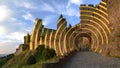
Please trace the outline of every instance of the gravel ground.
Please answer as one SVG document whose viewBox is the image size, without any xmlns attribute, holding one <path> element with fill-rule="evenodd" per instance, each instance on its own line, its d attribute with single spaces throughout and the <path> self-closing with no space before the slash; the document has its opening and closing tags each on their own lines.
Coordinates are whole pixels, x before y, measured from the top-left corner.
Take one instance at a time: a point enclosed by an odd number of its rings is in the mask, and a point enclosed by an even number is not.
<svg viewBox="0 0 120 68">
<path fill-rule="evenodd" d="M 120 68 L 120 59 L 112 57 L 104 56 L 101 55 L 96 53 L 90 52 L 79 52 L 77 53 L 69 60 L 68 61 L 64 66 L 63 68 Z"/>
</svg>

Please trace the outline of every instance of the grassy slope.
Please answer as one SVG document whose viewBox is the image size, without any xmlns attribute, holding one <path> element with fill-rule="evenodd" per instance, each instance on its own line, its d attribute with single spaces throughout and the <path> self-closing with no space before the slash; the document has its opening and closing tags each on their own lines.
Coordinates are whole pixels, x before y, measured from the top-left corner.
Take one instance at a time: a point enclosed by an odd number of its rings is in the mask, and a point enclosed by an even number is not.
<svg viewBox="0 0 120 68">
<path fill-rule="evenodd" d="M 53 62 L 59 58 L 57 57 L 55 57 L 51 59 L 46 61 L 38 61 L 36 64 L 32 65 L 26 65 L 22 67 L 24 68 L 42 68 L 42 63 L 49 62 Z"/>
<path fill-rule="evenodd" d="M 9 68 L 7 67 L 12 68 L 42 68 L 42 63 L 47 62 L 52 62 L 59 59 L 57 58 L 59 57 L 55 57 L 51 59 L 46 61 L 43 61 L 39 60 L 38 62 L 39 56 L 37 59 L 37 63 L 32 65 L 27 65 L 26 62 L 29 56 L 35 53 L 30 51 L 29 51 L 25 51 L 20 54 L 21 55 L 15 56 L 11 59 L 4 65 L 3 64 L 2 68 Z"/>
<path fill-rule="evenodd" d="M 26 65 L 26 61 L 31 54 L 31 52 L 29 51 L 25 51 L 20 54 L 21 55 L 15 56 L 11 59 L 4 65 L 3 66 L 2 68 L 9 68 L 7 67 L 12 68 L 22 68 L 22 66 Z"/>
<path fill-rule="evenodd" d="M 2 66 L 9 60 L 13 57 L 15 56 L 13 54 L 9 54 L 9 55 L 2 57 L 0 57 L 0 67 L 1 68 L 1 66 Z"/>
</svg>

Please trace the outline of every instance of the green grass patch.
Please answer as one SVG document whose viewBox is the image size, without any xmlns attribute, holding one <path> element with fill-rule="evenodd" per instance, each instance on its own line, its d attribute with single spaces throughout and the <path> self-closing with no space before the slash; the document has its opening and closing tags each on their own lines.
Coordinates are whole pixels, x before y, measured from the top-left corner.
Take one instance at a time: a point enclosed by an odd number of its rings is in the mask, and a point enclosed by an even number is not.
<svg viewBox="0 0 120 68">
<path fill-rule="evenodd" d="M 3 65 L 15 55 L 11 54 L 0 58 L 0 67 Z"/>
<path fill-rule="evenodd" d="M 42 63 L 48 62 L 52 62 L 57 60 L 58 56 L 57 58 L 56 55 L 55 50 L 43 47 L 45 46 L 43 45 L 39 45 L 37 49 L 33 51 L 27 50 L 23 51 L 20 55 L 16 56 L 15 56 L 11 59 L 4 65 L 3 64 L 2 68 L 9 68 L 7 67 L 12 68 L 42 68 Z M 30 63 L 34 61 L 35 61 L 35 63 Z M 32 59 L 31 57 L 32 55 Z"/>
</svg>

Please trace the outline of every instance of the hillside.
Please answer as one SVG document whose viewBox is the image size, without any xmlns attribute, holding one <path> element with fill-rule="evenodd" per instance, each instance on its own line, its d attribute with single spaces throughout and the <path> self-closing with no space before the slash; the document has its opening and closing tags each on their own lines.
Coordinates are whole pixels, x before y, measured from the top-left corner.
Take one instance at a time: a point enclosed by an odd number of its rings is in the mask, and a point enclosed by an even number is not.
<svg viewBox="0 0 120 68">
<path fill-rule="evenodd" d="M 25 64 L 27 59 L 31 54 L 31 52 L 29 51 L 25 51 L 26 52 L 22 52 L 20 55 L 16 56 L 15 56 L 6 63 L 3 67 L 4 68 L 10 67 L 11 68 L 17 68 L 24 65 Z"/>
<path fill-rule="evenodd" d="M 13 58 L 14 55 L 12 54 L 10 54 L 3 57 L 0 57 L 0 68 L 2 66 L 8 61 L 12 58 Z"/>
<path fill-rule="evenodd" d="M 26 50 L 20 53 L 19 55 L 15 56 L 12 58 L 6 63 L 1 67 L 3 68 L 41 68 L 42 67 L 42 63 L 47 62 L 54 61 L 58 58 L 56 57 L 55 56 L 55 51 L 51 49 L 46 48 L 39 46 L 40 47 L 35 50 L 36 51 L 31 52 L 30 50 Z M 32 57 L 32 58 L 29 57 L 33 56 Z M 33 63 L 34 62 L 36 63 Z"/>
</svg>

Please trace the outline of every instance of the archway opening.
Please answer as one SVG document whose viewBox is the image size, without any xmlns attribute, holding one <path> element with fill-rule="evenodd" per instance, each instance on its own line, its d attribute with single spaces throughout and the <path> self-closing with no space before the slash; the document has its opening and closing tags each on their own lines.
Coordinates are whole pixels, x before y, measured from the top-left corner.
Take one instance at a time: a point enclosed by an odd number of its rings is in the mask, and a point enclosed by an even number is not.
<svg viewBox="0 0 120 68">
<path fill-rule="evenodd" d="M 79 34 L 76 39 L 75 42 L 75 44 L 78 50 L 83 51 L 89 51 L 91 47 L 91 38 L 89 34 L 83 33 L 81 34 Z"/>
</svg>

